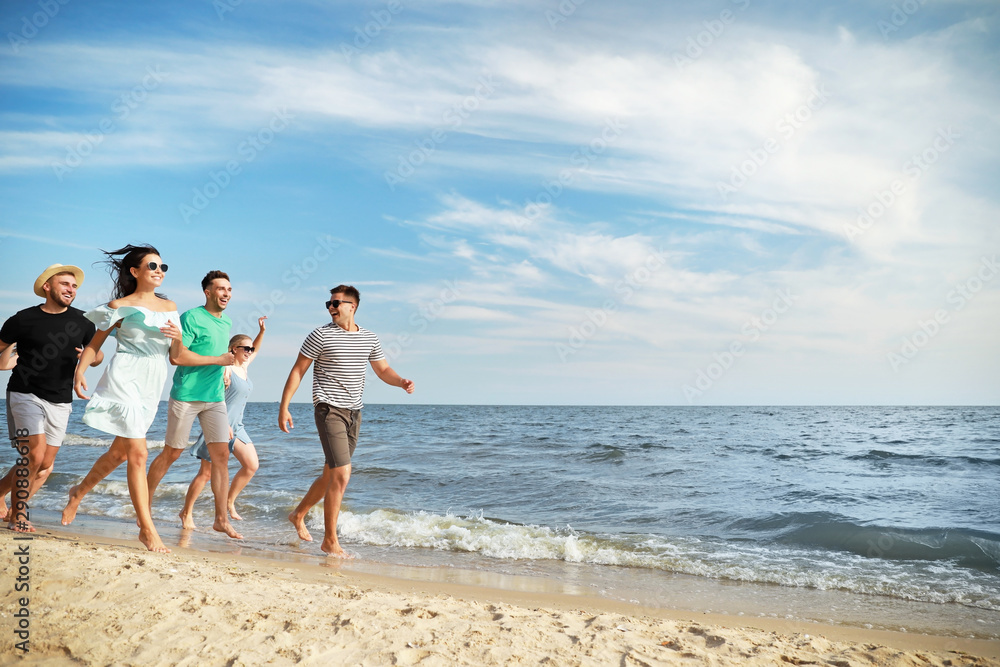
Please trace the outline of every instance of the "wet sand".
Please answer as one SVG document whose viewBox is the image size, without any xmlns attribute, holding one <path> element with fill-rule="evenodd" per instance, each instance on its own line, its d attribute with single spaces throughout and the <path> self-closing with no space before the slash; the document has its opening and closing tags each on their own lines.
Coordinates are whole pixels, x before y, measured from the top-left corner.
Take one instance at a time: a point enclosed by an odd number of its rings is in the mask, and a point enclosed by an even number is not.
<svg viewBox="0 0 1000 667">
<path fill-rule="evenodd" d="M 28 664 L 341 664 L 448 664 L 664 665 L 683 664 L 730 665 L 818 664 L 849 665 L 1000 665 L 1000 642 L 813 623 L 776 618 L 752 618 L 641 606 L 602 598 L 556 592 L 559 586 L 514 590 L 452 582 L 448 576 L 405 579 L 389 576 L 396 571 L 332 560 L 308 562 L 206 552 L 176 546 L 170 555 L 149 554 L 136 541 L 41 527 L 32 540 L 17 540 L 10 531 L 2 531 L 4 624 L 2 656 L 20 655 L 16 614 L 28 612 L 29 651 L 20 658 Z M 30 591 L 15 592 L 19 551 L 27 548 Z"/>
</svg>

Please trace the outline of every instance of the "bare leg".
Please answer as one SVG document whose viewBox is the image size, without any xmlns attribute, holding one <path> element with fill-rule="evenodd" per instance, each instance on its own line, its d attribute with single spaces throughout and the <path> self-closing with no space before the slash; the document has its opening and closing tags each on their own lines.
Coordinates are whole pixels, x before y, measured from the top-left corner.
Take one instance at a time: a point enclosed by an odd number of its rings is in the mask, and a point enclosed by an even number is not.
<svg viewBox="0 0 1000 667">
<path fill-rule="evenodd" d="M 324 465 L 322 474 L 314 481 L 298 506 L 288 516 L 289 521 L 293 524 L 300 539 L 306 541 L 312 541 L 312 537 L 305 525 L 305 519 L 310 509 L 323 499 L 329 482 L 329 468 Z"/>
<path fill-rule="evenodd" d="M 54 469 L 54 459 L 55 455 L 53 453 L 52 459 L 47 466 L 39 470 L 36 475 L 34 480 L 31 485 L 29 493 L 32 497 L 41 487 Z M 58 450 L 58 448 L 48 447 L 48 449 L 54 449 Z M 43 465 L 47 465 L 44 462 Z"/>
<path fill-rule="evenodd" d="M 184 450 L 166 446 L 164 446 L 160 453 L 149 466 L 149 470 L 147 475 L 148 497 L 151 511 L 151 502 L 157 487 L 160 482 L 173 463 L 180 457 Z"/>
<path fill-rule="evenodd" d="M 6 497 L 12 491 L 14 478 L 17 466 L 15 464 L 0 481 L 0 520 L 6 520 L 9 509 L 6 502 Z M 15 452 L 15 457 L 20 455 Z"/>
<path fill-rule="evenodd" d="M 116 437 L 108 451 L 101 455 L 80 484 L 72 487 L 69 491 L 69 500 L 62 513 L 61 525 L 69 525 L 74 519 L 83 498 L 89 492 L 100 482 L 127 460 L 127 453 L 126 440 L 120 437 Z"/>
<path fill-rule="evenodd" d="M 233 453 L 241 465 L 231 481 L 227 500 L 229 516 L 235 520 L 242 520 L 235 508 L 235 500 L 259 468 L 257 453 L 252 443 L 245 443 L 236 438 Z"/>
<path fill-rule="evenodd" d="M 54 461 L 47 464 L 49 466 L 39 470 L 36 474 L 34 479 L 29 486 L 29 499 L 34 496 L 47 479 L 53 469 Z M 2 500 L 0 496 L 0 505 L 4 505 L 4 510 L 3 519 L 7 518 L 6 504 Z M 26 521 L 28 528 L 28 532 L 34 532 L 33 526 L 31 526 L 30 521 Z M 52 447 L 47 447 L 47 449 L 53 449 L 58 450 L 58 448 Z M 44 461 L 41 465 L 47 465 Z"/>
<path fill-rule="evenodd" d="M 25 502 L 31 498 L 44 483 L 52 471 L 55 455 L 58 451 L 58 447 L 51 447 L 46 445 L 44 458 L 39 465 L 44 466 L 36 472 L 33 479 L 29 485 L 28 497 Z M 14 481 L 18 467 L 16 464 L 8 471 L 7 475 L 0 480 L 0 521 L 8 518 L 9 509 L 6 502 L 6 496 L 14 489 Z M 49 450 L 56 450 L 50 454 Z"/>
<path fill-rule="evenodd" d="M 139 527 L 139 540 L 146 546 L 149 551 L 167 553 L 171 552 L 163 543 L 154 526 L 150 511 L 146 466 L 148 455 L 145 439 L 124 439 L 127 455 L 127 477 L 130 496 L 137 516 Z"/>
<path fill-rule="evenodd" d="M 0 481 L 0 520 L 6 520 L 8 515 L 9 509 L 6 503 L 6 497 L 12 489 L 12 482 L 16 469 L 14 465 Z"/>
<path fill-rule="evenodd" d="M 213 525 L 213 529 L 235 539 L 242 539 L 242 535 L 236 532 L 228 520 L 227 507 L 229 488 L 228 462 L 229 456 L 228 442 L 216 442 L 208 444 L 209 453 L 211 458 L 211 485 L 215 500 L 215 521 Z"/>
<path fill-rule="evenodd" d="M 11 529 L 20 532 L 36 532 L 29 520 L 30 508 L 30 500 L 47 478 L 52 470 L 59 447 L 47 445 L 45 433 L 29 436 L 21 441 L 22 445 L 26 444 L 28 448 L 26 460 L 18 450 L 18 461 L 11 477 L 12 505 L 15 510 L 22 507 L 23 511 L 8 512 L 8 519 Z M 20 470 L 24 470 L 24 474 L 20 474 Z"/>
<path fill-rule="evenodd" d="M 199 471 L 190 484 L 186 496 L 184 506 L 179 515 L 184 529 L 194 529 L 196 527 L 193 521 L 193 511 L 195 502 L 205 486 L 211 479 L 211 463 L 201 459 Z"/>
<path fill-rule="evenodd" d="M 351 464 L 330 469 L 329 480 L 324 499 L 324 521 L 325 535 L 320 549 L 330 556 L 344 558 L 350 558 L 349 554 L 342 549 L 337 538 L 337 525 L 343 496 L 350 478 L 351 470 Z"/>
</svg>

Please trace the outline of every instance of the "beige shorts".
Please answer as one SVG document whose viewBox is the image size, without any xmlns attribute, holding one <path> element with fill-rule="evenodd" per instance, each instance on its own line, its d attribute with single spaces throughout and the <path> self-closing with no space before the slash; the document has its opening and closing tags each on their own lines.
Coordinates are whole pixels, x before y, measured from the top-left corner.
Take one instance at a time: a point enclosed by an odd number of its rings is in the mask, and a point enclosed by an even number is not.
<svg viewBox="0 0 1000 667">
<path fill-rule="evenodd" d="M 7 418 L 9 436 L 12 442 L 16 437 L 17 431 L 27 431 L 26 435 L 45 434 L 45 445 L 59 447 L 64 439 L 69 418 L 72 408 L 72 403 L 52 403 L 29 393 L 8 392 L 6 396 Z"/>
<path fill-rule="evenodd" d="M 229 428 L 227 412 L 224 401 L 213 402 L 197 401 L 180 401 L 170 398 L 168 404 L 168 416 L 165 446 L 177 449 L 183 449 L 188 446 L 191 430 L 195 417 L 198 418 L 207 443 L 229 442 Z"/>
</svg>

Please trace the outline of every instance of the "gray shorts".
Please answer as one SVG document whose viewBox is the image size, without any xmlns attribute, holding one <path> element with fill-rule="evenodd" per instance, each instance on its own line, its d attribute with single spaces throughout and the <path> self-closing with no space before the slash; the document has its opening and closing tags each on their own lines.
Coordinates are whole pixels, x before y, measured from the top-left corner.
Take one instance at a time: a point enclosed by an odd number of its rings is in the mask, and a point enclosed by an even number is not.
<svg viewBox="0 0 1000 667">
<path fill-rule="evenodd" d="M 16 392 L 7 392 L 6 397 L 8 432 L 11 442 L 16 438 L 16 431 L 27 430 L 27 435 L 45 434 L 47 446 L 59 447 L 64 439 L 69 417 L 72 410 L 72 403 L 51 403 L 32 394 Z"/>
<path fill-rule="evenodd" d="M 315 421 L 326 459 L 327 467 L 334 468 L 349 465 L 357 444 L 361 421 L 361 411 L 335 407 L 325 403 L 319 403 L 314 406 Z"/>
<path fill-rule="evenodd" d="M 168 404 L 168 419 L 165 440 L 165 446 L 177 449 L 183 449 L 187 447 L 194 419 L 198 418 L 207 443 L 224 442 L 229 442 L 229 427 L 226 407 L 224 401 L 213 402 L 197 401 L 180 401 L 170 398 Z"/>
</svg>

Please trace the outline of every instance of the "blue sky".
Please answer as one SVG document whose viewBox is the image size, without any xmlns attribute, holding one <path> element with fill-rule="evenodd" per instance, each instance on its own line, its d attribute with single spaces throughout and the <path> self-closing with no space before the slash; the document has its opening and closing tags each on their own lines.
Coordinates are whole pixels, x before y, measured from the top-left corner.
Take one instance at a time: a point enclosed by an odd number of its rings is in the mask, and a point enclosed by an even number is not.
<svg viewBox="0 0 1000 667">
<path fill-rule="evenodd" d="M 265 348 L 253 370 L 256 400 L 277 400 L 302 338 L 329 318 L 322 304 L 336 283 L 353 283 L 363 294 L 357 322 L 378 333 L 395 369 L 418 384 L 412 398 L 369 377 L 366 402 L 547 404 L 996 404 L 1000 401 L 1000 264 L 999 4 L 990 1 L 801 3 L 749 0 L 709 2 L 492 1 L 327 3 L 253 1 L 147 3 L 6 1 L 0 11 L 0 316 L 34 304 L 31 282 L 51 262 L 75 263 L 88 272 L 77 302 L 85 310 L 107 300 L 110 286 L 98 251 L 140 241 L 155 244 L 171 268 L 163 290 L 184 309 L 203 303 L 198 284 L 204 272 L 220 267 L 233 277 L 235 329 L 247 332 L 258 313 L 270 314 Z"/>
</svg>

